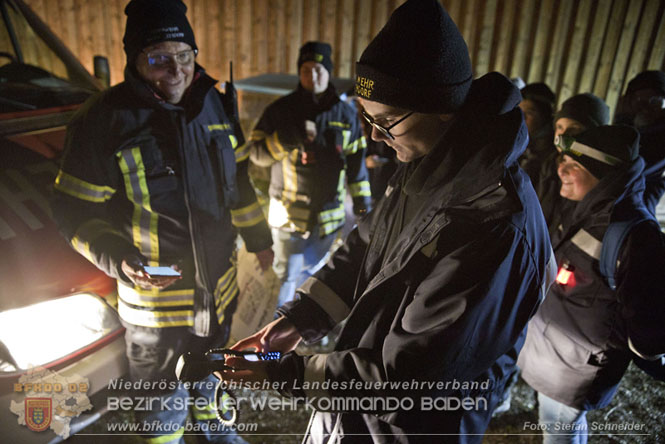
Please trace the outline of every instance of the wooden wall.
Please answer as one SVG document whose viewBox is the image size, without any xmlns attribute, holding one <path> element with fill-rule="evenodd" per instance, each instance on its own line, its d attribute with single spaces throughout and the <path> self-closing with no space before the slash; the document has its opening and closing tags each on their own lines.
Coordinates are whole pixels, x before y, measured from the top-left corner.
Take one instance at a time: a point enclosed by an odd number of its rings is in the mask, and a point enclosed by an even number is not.
<svg viewBox="0 0 665 444">
<path fill-rule="evenodd" d="M 557 94 L 560 102 L 579 92 L 593 92 L 614 107 L 628 80 L 645 69 L 665 70 L 665 0 L 441 0 L 467 40 L 476 75 L 496 70 L 511 77 L 520 76 L 527 82 L 545 81 Z M 217 79 L 228 79 L 228 62 L 233 59 L 235 79 L 270 72 L 295 73 L 298 47 L 305 41 L 315 39 L 333 43 L 335 76 L 352 77 L 355 62 L 368 42 L 381 28 L 391 13 L 404 0 L 185 0 L 200 50 L 199 62 Z M 125 61 L 122 45 L 125 18 L 123 10 L 127 0 L 25 0 L 92 72 L 93 55 L 100 54 L 110 58 L 112 85 L 122 80 Z"/>
</svg>

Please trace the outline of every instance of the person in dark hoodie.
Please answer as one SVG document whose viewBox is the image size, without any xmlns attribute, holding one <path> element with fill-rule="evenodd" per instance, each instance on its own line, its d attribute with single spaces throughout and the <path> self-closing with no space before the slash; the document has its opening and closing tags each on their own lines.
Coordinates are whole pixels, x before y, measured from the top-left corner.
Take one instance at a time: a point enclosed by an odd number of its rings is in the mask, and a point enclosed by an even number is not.
<svg viewBox="0 0 665 444">
<path fill-rule="evenodd" d="M 654 215 L 656 206 L 665 192 L 665 72 L 659 71 L 643 71 L 629 82 L 624 96 L 620 99 L 615 116 L 614 122 L 634 126 L 640 133 L 640 155 L 644 158 L 646 187 L 644 193 L 644 198 L 647 209 Z"/>
<path fill-rule="evenodd" d="M 519 163 L 531 180 L 535 188 L 539 180 L 539 174 L 543 164 L 551 153 L 556 152 L 552 143 L 553 137 L 552 120 L 556 99 L 555 95 L 545 83 L 540 82 L 528 84 L 521 89 L 522 99 L 519 105 L 523 112 L 529 135 L 529 142 L 524 153 L 520 158 Z"/>
<path fill-rule="evenodd" d="M 574 211 L 566 216 L 552 240 L 560 271 L 544 302 L 530 322 L 526 341 L 518 360 L 523 379 L 538 392 L 540 425 L 546 442 L 585 443 L 588 435 L 587 410 L 605 407 L 610 402 L 633 355 L 646 359 L 656 359 L 664 352 L 665 336 L 662 328 L 665 306 L 662 296 L 665 292 L 662 276 L 665 265 L 665 248 L 658 225 L 653 219 L 640 222 L 631 229 L 619 251 L 615 291 L 598 270 L 604 236 L 610 222 L 626 220 L 639 208 L 643 208 L 642 195 L 644 188 L 644 160 L 638 155 L 639 133 L 629 126 L 599 126 L 588 130 L 572 138 L 560 137 L 557 144 L 563 153 L 563 160 L 559 165 L 558 173 L 562 181 L 561 196 L 577 203 Z"/>
<path fill-rule="evenodd" d="M 345 210 L 346 182 L 353 201 L 353 213 L 360 216 L 371 208 L 371 192 L 368 174 L 365 164 L 366 142 L 356 111 L 348 104 L 340 100 L 330 79 L 333 69 L 331 47 L 328 43 L 311 41 L 304 44 L 300 49 L 298 61 L 299 83 L 297 90 L 269 105 L 252 131 L 248 145 L 251 161 L 260 166 L 271 167 L 269 216 L 275 247 L 274 270 L 281 282 L 277 307 L 293 299 L 296 287 L 322 267 L 328 257 L 332 245 L 345 223 Z"/>
<path fill-rule="evenodd" d="M 527 144 L 527 131 L 519 108 L 520 94 L 507 78 L 495 72 L 474 80 L 466 44 L 452 19 L 437 0 L 409 0 L 393 12 L 390 20 L 366 48 L 357 64 L 356 90 L 364 117 L 372 126 L 372 139 L 388 143 L 402 163 L 376 209 L 363 218 L 324 268 L 297 290 L 297 300 L 279 309 L 281 317 L 233 347 L 284 352 L 280 361 L 249 362 L 237 357 L 226 361 L 235 369 L 218 375 L 225 380 L 273 381 L 281 384 L 284 396 L 308 397 L 315 409 L 305 442 L 389 443 L 480 442 L 505 383 L 514 368 L 528 322 L 555 276 L 555 265 L 546 226 L 533 187 L 516 162 Z M 312 344 L 345 319 L 335 349 L 331 353 L 300 356 L 292 351 L 301 340 Z"/>
<path fill-rule="evenodd" d="M 223 346 L 227 342 L 239 291 L 236 279 L 235 251 L 237 234 L 241 235 L 248 251 L 255 252 L 264 270 L 272 263 L 271 235 L 247 174 L 248 156 L 231 101 L 215 88 L 215 83 L 196 62 L 197 48 L 193 31 L 186 17 L 186 6 L 179 0 L 133 0 L 126 5 L 127 24 L 123 41 L 127 59 L 125 81 L 92 97 L 75 115 L 68 126 L 63 162 L 55 184 L 54 217 L 64 235 L 79 252 L 118 281 L 118 313 L 125 327 L 130 381 L 142 388 L 132 394 L 151 402 L 133 412 L 136 422 L 142 425 L 141 435 L 149 442 L 169 443 L 182 442 L 192 400 L 197 400 L 191 412 L 192 419 L 210 442 L 245 443 L 233 430 L 218 427 L 216 412 L 211 406 L 215 384 L 214 377 L 189 390 L 175 381 L 176 360 L 187 351 L 204 352 L 214 346 Z M 178 267 L 180 276 L 162 276 L 147 272 L 146 266 Z"/>
</svg>

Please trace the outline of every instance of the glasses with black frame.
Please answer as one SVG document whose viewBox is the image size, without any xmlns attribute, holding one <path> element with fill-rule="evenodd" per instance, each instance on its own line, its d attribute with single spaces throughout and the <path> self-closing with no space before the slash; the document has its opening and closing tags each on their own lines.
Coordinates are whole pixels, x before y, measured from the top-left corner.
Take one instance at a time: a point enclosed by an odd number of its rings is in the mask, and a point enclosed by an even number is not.
<svg viewBox="0 0 665 444">
<path fill-rule="evenodd" d="M 169 66 L 172 60 L 177 64 L 181 66 L 188 65 L 196 58 L 198 51 L 194 49 L 188 49 L 175 53 L 171 53 L 153 52 L 145 53 L 149 66 L 153 68 L 163 68 Z"/>
<path fill-rule="evenodd" d="M 414 113 L 413 111 L 408 113 L 404 116 L 389 126 L 383 126 L 375 122 L 373 118 L 362 108 L 361 113 L 363 117 L 371 126 L 379 131 L 383 135 L 391 140 L 395 140 L 395 138 L 390 132 L 390 130 L 400 123 L 402 122 Z"/>
</svg>

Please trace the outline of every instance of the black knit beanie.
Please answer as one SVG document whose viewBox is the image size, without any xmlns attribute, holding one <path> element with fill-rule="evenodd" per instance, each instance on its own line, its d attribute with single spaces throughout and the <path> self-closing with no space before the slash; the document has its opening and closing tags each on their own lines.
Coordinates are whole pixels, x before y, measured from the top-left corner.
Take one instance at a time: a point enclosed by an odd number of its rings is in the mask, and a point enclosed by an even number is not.
<svg viewBox="0 0 665 444">
<path fill-rule="evenodd" d="M 127 56 L 128 62 L 132 63 L 140 51 L 150 45 L 165 41 L 177 41 L 189 44 L 193 49 L 197 49 L 194 34 L 186 16 L 187 6 L 180 0 L 132 0 L 126 5 L 125 12 L 127 19 L 125 33 L 123 38 L 124 48 Z"/>
<path fill-rule="evenodd" d="M 356 66 L 356 94 L 360 97 L 387 105 L 423 113 L 450 113 L 459 109 L 464 103 L 472 81 L 472 69 L 467 47 L 457 27 L 438 0 L 408 0 L 394 12 L 384 27 L 366 48 Z"/>
<path fill-rule="evenodd" d="M 652 70 L 653 71 L 644 71 L 633 78 L 628 84 L 626 94 L 630 94 L 636 91 L 647 89 L 652 89 L 658 91 L 665 96 L 665 72 Z"/>
<path fill-rule="evenodd" d="M 546 84 L 541 82 L 534 83 L 528 84 L 520 90 L 523 98 L 530 100 L 536 105 L 547 121 L 550 120 L 553 113 L 556 102 L 556 96 Z"/>
<path fill-rule="evenodd" d="M 620 163 L 613 165 L 595 159 L 586 154 L 570 152 L 565 153 L 570 156 L 585 167 L 596 179 L 601 179 L 606 175 L 618 169 L 624 169 L 634 161 L 639 155 L 639 134 L 634 128 L 624 125 L 613 125 L 611 126 L 603 126 L 593 127 L 575 137 L 576 141 L 582 144 L 609 155 L 621 161 Z"/>
<path fill-rule="evenodd" d="M 314 61 L 323 65 L 329 73 L 332 74 L 333 67 L 331 46 L 327 43 L 314 41 L 309 41 L 300 48 L 298 61 L 297 64 L 298 70 L 300 70 L 301 65 L 308 61 Z"/>
<path fill-rule="evenodd" d="M 610 111 L 606 103 L 598 97 L 589 93 L 585 93 L 576 95 L 568 99 L 562 104 L 561 108 L 556 114 L 554 118 L 554 122 L 561 118 L 569 118 L 578 122 L 588 129 L 589 128 L 608 124 Z"/>
</svg>

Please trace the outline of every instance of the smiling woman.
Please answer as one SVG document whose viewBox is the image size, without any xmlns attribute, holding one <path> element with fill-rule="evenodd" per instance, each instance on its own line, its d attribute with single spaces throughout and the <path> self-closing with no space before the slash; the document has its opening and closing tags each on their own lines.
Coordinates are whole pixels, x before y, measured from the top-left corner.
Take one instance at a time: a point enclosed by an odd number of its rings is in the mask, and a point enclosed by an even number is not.
<svg viewBox="0 0 665 444">
<path fill-rule="evenodd" d="M 157 93 L 169 103 L 176 104 L 180 102 L 187 88 L 191 85 L 194 74 L 194 64 L 196 51 L 187 43 L 176 41 L 164 41 L 143 49 L 137 56 L 135 65 L 138 73 Z"/>
</svg>

